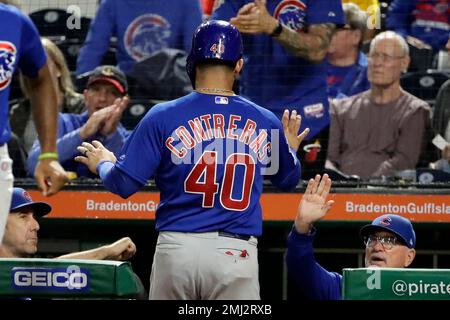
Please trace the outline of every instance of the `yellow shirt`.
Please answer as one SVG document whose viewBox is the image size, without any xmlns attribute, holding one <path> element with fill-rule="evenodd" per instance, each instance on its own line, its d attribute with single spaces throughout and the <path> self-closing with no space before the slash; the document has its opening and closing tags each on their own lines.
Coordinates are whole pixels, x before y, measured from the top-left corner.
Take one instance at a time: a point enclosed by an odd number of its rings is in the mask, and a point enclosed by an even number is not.
<svg viewBox="0 0 450 320">
<path fill-rule="evenodd" d="M 366 11 L 367 11 L 368 7 L 372 6 L 373 5 L 379 6 L 379 4 L 378 0 L 342 0 L 342 3 L 353 3 L 359 6 L 361 10 Z"/>
</svg>

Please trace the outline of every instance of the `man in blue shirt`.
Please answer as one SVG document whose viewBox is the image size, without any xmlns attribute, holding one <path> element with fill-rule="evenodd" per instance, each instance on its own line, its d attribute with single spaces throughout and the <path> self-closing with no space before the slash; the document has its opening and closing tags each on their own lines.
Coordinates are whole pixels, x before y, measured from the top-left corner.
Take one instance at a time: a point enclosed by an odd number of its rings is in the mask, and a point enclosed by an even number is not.
<svg viewBox="0 0 450 320">
<path fill-rule="evenodd" d="M 166 48 L 172 48 L 189 51 L 191 43 L 191 36 L 196 27 L 201 23 L 202 15 L 199 0 L 171 0 L 167 1 L 155 0 L 102 0 L 95 17 L 91 24 L 89 32 L 77 60 L 77 74 L 79 75 L 92 70 L 101 64 L 102 60 L 110 45 L 110 38 L 113 36 L 117 37 L 117 52 L 116 57 L 119 68 L 126 73 L 130 72 L 135 63 L 141 61 L 156 51 Z"/>
<path fill-rule="evenodd" d="M 25 189 L 14 187 L 13 193 L 3 241 L 0 245 L 0 257 L 5 258 L 27 258 L 32 257 L 37 253 L 38 239 L 38 232 L 40 228 L 38 220 L 51 212 L 52 208 L 48 203 L 33 201 L 29 193 Z M 136 250 L 136 246 L 130 238 L 124 237 L 111 244 L 102 246 L 94 249 L 66 254 L 58 257 L 60 259 L 79 259 L 102 260 L 127 260 L 134 256 Z"/>
<path fill-rule="evenodd" d="M 344 3 L 343 7 L 346 25 L 338 27 L 333 37 L 328 51 L 327 60 L 327 74 L 328 96 L 331 98 L 341 98 L 357 94 L 367 90 L 371 87 L 367 77 L 368 60 L 364 53 L 360 50 L 367 30 L 367 14 L 356 5 L 352 3 Z"/>
<path fill-rule="evenodd" d="M 120 120 L 129 100 L 127 95 L 128 87 L 125 74 L 116 67 L 105 65 L 96 68 L 89 78 L 87 84 L 87 88 L 83 91 L 87 111 L 81 114 L 59 113 L 58 118 L 58 134 L 57 145 L 60 161 L 64 168 L 68 171 L 75 172 L 78 177 L 95 177 L 85 166 L 78 163 L 73 160 L 75 156 L 79 154 L 76 147 L 84 141 L 100 140 L 113 152 L 118 154 L 130 132 L 120 124 Z M 27 163 L 28 171 L 28 175 L 32 173 L 36 165 L 38 156 L 40 152 L 40 144 L 36 140 L 29 154 Z"/>
<path fill-rule="evenodd" d="M 314 256 L 312 243 L 316 234 L 315 223 L 323 218 L 335 202 L 327 199 L 331 186 L 331 180 L 326 173 L 322 178 L 318 174 L 314 179 L 310 179 L 299 205 L 294 225 L 289 235 L 286 259 L 288 270 L 296 285 L 306 297 L 312 300 L 340 300 L 342 289 L 342 276 L 335 272 L 329 272 L 317 263 Z M 415 258 L 416 235 L 411 222 L 406 218 L 393 214 L 384 214 L 373 220 L 371 224 L 363 226 L 360 231 L 360 235 L 366 245 L 365 254 L 365 267 L 375 266 L 380 267 L 401 268 L 408 267 Z"/>
<path fill-rule="evenodd" d="M 66 174 L 58 162 L 58 154 L 56 153 L 57 105 L 56 93 L 50 73 L 45 52 L 43 48 L 36 28 L 29 18 L 13 6 L 0 3 L 0 134 L 0 243 L 2 239 L 10 202 L 13 184 L 12 163 L 8 153 L 7 144 L 11 135 L 8 118 L 9 110 L 9 96 L 13 74 L 18 69 L 25 76 L 31 90 L 31 102 L 37 131 L 42 148 L 42 152 L 36 156 L 36 168 L 29 174 L 35 176 L 38 186 L 42 191 L 44 195 L 52 195 L 62 188 L 67 180 Z"/>
</svg>

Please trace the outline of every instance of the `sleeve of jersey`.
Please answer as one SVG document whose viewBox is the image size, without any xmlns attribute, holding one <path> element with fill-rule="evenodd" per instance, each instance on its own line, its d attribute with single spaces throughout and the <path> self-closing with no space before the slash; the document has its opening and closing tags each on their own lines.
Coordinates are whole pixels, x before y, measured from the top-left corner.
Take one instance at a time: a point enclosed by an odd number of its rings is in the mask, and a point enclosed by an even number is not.
<svg viewBox="0 0 450 320">
<path fill-rule="evenodd" d="M 315 235 L 315 229 L 311 235 L 304 235 L 297 233 L 293 227 L 288 237 L 288 243 L 286 255 L 286 261 L 289 274 L 300 291 L 311 300 L 341 300 L 342 276 L 337 273 L 328 271 L 317 263 L 314 256 L 312 243 Z"/>
<path fill-rule="evenodd" d="M 120 153 L 115 167 L 109 170 L 100 170 L 102 174 L 101 177 L 105 185 L 110 191 L 120 195 L 123 197 L 127 197 L 138 190 L 138 188 L 146 184 L 149 178 L 154 174 L 156 169 L 159 165 L 162 157 L 163 145 L 162 131 L 160 127 L 162 122 L 161 119 L 162 115 L 155 111 L 156 105 L 147 114 L 138 125 L 129 137 Z M 131 186 L 124 182 L 127 181 L 132 181 Z"/>
<path fill-rule="evenodd" d="M 295 151 L 289 147 L 285 137 L 281 122 L 273 115 L 274 132 L 272 132 L 271 151 L 271 168 L 277 169 L 277 172 L 273 175 L 268 176 L 273 184 L 283 190 L 289 190 L 295 188 L 301 176 L 301 164 L 296 155 Z"/>
<path fill-rule="evenodd" d="M 336 24 L 341 25 L 345 24 L 344 14 L 343 12 L 341 0 L 314 0 L 309 2 L 307 10 L 307 22 L 309 25 L 314 24 L 332 23 Z"/>
<path fill-rule="evenodd" d="M 386 26 L 389 30 L 393 30 L 398 33 L 405 37 L 409 34 L 409 29 L 413 18 L 412 13 L 416 5 L 416 1 L 411 1 L 395 0 L 389 5 L 386 21 Z"/>
<path fill-rule="evenodd" d="M 188 52 L 191 50 L 192 36 L 193 35 L 197 27 L 201 24 L 202 20 L 202 12 L 199 1 L 186 0 L 185 2 L 186 12 L 190 12 L 189 13 L 184 20 L 183 34 L 184 50 Z"/>
<path fill-rule="evenodd" d="M 29 17 L 22 15 L 22 23 L 21 46 L 22 50 L 20 54 L 19 63 L 19 68 L 24 75 L 32 78 L 36 78 L 40 69 L 45 65 L 47 58 L 44 48 L 43 48 L 39 34 L 35 26 Z"/>
<path fill-rule="evenodd" d="M 114 29 L 114 19 L 115 9 L 113 6 L 112 1 L 102 1 L 94 19 L 91 24 L 89 31 L 84 44 L 79 53 L 77 64 L 76 74 L 79 75 L 83 73 L 91 71 L 101 64 L 104 55 L 108 49 L 110 44 L 110 38 Z"/>
<path fill-rule="evenodd" d="M 215 1 L 219 3 L 212 13 L 212 19 L 229 21 L 231 18 L 236 16 L 239 10 L 245 3 L 245 1 L 233 0 L 226 0 L 222 1 Z"/>
</svg>

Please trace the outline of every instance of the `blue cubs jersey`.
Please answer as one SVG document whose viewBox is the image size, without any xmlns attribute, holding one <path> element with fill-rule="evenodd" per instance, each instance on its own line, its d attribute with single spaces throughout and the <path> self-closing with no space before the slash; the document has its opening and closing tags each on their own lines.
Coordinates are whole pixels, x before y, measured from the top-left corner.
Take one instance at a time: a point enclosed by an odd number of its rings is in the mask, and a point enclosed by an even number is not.
<svg viewBox="0 0 450 320">
<path fill-rule="evenodd" d="M 158 0 L 102 0 L 100 4 L 96 15 L 91 24 L 87 38 L 80 52 L 77 62 L 77 74 L 81 74 L 92 70 L 102 63 L 102 59 L 110 45 L 110 38 L 113 36 L 117 37 L 117 50 L 116 57 L 119 68 L 126 73 L 131 72 L 135 63 L 143 60 L 158 51 L 167 48 L 174 48 L 186 51 L 190 50 L 192 35 L 197 27 L 202 21 L 202 14 L 199 0 L 168 0 L 164 1 Z"/>
<path fill-rule="evenodd" d="M 288 52 L 285 48 L 274 39 L 264 34 L 256 35 L 247 35 L 243 33 L 245 66 L 240 79 L 241 95 L 272 111 L 280 118 L 284 109 L 297 110 L 302 117 L 302 128 L 309 127 L 311 130 L 307 138 L 312 138 L 329 123 L 326 75 L 327 75 L 326 62 L 314 63 Z M 340 24 L 344 23 L 341 0 L 267 0 L 267 9 L 272 16 L 290 28 L 300 33 L 307 31 L 309 25 L 329 23 Z M 228 21 L 237 14 L 240 8 L 253 0 L 222 0 L 216 2 L 216 9 L 213 14 L 213 19 L 219 19 Z"/>
<path fill-rule="evenodd" d="M 15 71 L 18 67 L 24 75 L 31 77 L 36 77 L 39 71 L 46 62 L 46 55 L 41 43 L 37 30 L 31 20 L 17 9 L 11 6 L 0 3 L 0 145 L 6 143 L 10 137 L 10 129 L 8 121 L 8 104 L 11 81 Z"/>
<path fill-rule="evenodd" d="M 156 228 L 161 231 L 202 232 L 223 230 L 229 232 L 259 236 L 262 231 L 262 215 L 259 201 L 263 188 L 263 178 L 266 174 L 276 186 L 289 190 L 297 185 L 300 175 L 300 164 L 293 151 L 288 146 L 281 123 L 271 112 L 239 96 L 224 96 L 203 94 L 194 92 L 179 99 L 154 106 L 141 121 L 128 139 L 114 168 L 138 182 L 138 186 L 144 185 L 153 176 L 160 191 L 160 202 L 156 215 Z M 119 183 L 119 189 L 128 188 Z M 101 173 L 106 187 L 110 189 Z"/>
</svg>

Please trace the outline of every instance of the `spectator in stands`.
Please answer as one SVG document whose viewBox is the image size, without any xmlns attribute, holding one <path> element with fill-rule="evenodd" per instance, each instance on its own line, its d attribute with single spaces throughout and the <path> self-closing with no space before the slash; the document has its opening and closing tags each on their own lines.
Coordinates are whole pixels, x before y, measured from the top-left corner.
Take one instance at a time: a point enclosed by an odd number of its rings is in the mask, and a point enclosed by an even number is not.
<svg viewBox="0 0 450 320">
<path fill-rule="evenodd" d="M 169 5 L 166 1 L 116 0 L 103 0 L 100 5 L 95 17 L 92 22 L 84 45 L 81 49 L 77 62 L 77 75 L 90 71 L 102 64 L 102 59 L 110 45 L 110 38 L 113 36 L 117 37 L 117 52 L 116 57 L 119 68 L 125 73 L 129 73 L 134 63 L 142 60 L 157 51 L 166 48 L 180 49 L 188 52 L 191 46 L 192 34 L 202 20 L 202 11 L 198 0 L 182 0 L 172 1 Z"/>
<path fill-rule="evenodd" d="M 130 133 L 119 123 L 123 112 L 129 101 L 127 94 L 128 86 L 125 74 L 116 67 L 105 65 L 96 68 L 90 76 L 87 83 L 87 87 L 83 93 L 87 111 L 80 114 L 66 113 L 60 113 L 58 117 L 58 134 L 57 145 L 60 161 L 65 169 L 76 173 L 78 177 L 94 177 L 85 166 L 74 161 L 74 157 L 78 155 L 77 146 L 86 141 L 99 140 L 103 142 L 113 153 L 117 153 Z M 36 164 L 40 149 L 39 141 L 35 142 L 27 160 L 28 170 L 28 174 L 32 173 Z M 120 99 L 120 103 L 114 104 L 116 99 Z"/>
<path fill-rule="evenodd" d="M 302 2 L 273 0 L 224 0 L 217 3 L 212 18 L 229 21 L 237 27 L 244 37 L 246 67 L 243 71 L 240 80 L 240 94 L 275 113 L 280 120 L 286 107 L 296 109 L 302 118 L 302 130 L 307 127 L 311 130 L 307 139 L 312 139 L 324 128 L 328 126 L 329 122 L 325 59 L 336 24 L 344 24 L 341 0 L 306 0 Z"/>
<path fill-rule="evenodd" d="M 7 221 L 4 238 L 0 248 L 0 257 L 5 258 L 26 258 L 33 257 L 37 251 L 38 237 L 37 233 L 40 228 L 37 219 L 47 215 L 52 209 L 48 203 L 42 202 L 34 202 L 28 192 L 21 188 L 14 188 L 13 193 L 10 210 Z M 104 260 L 127 260 L 134 256 L 136 250 L 136 246 L 130 238 L 125 237 L 115 242 L 95 249 L 67 254 L 57 257 L 61 259 L 81 259 Z"/>
<path fill-rule="evenodd" d="M 326 201 L 331 185 L 331 181 L 326 174 L 321 178 L 319 174 L 314 179 L 310 179 L 305 192 L 299 204 L 294 225 L 288 237 L 288 244 L 286 258 L 288 270 L 296 285 L 306 297 L 312 300 L 340 300 L 342 289 L 342 276 L 335 272 L 329 272 L 316 262 L 312 244 L 316 234 L 315 223 L 322 219 L 334 204 L 332 200 Z M 365 267 L 404 268 L 410 266 L 415 257 L 416 236 L 411 222 L 406 218 L 393 214 L 383 214 L 372 221 L 372 223 L 364 226 L 360 229 L 360 235 L 365 245 Z"/>
<path fill-rule="evenodd" d="M 42 44 L 47 54 L 50 73 L 57 89 L 57 100 L 60 112 L 67 113 L 80 113 L 85 109 L 83 96 L 75 92 L 74 86 L 72 80 L 66 61 L 60 49 L 49 39 L 45 38 L 41 38 Z M 17 135 L 25 150 L 28 153 L 37 137 L 36 130 L 32 118 L 30 99 L 31 89 L 28 83 L 24 79 L 22 75 L 20 83 L 22 91 L 26 97 L 10 108 L 10 125 L 13 132 Z"/>
<path fill-rule="evenodd" d="M 330 109 L 331 121 L 326 167 L 330 169 L 339 170 L 348 175 L 357 175 L 363 178 L 386 176 L 391 176 L 397 171 L 408 169 L 414 169 L 418 161 L 426 126 L 429 119 L 430 108 L 427 103 L 404 91 L 400 85 L 400 77 L 403 71 L 407 69 L 410 60 L 408 46 L 406 42 L 402 37 L 391 31 L 378 34 L 372 41 L 369 54 L 368 77 L 371 84 L 371 89 L 355 96 L 338 100 L 334 100 Z"/>
<path fill-rule="evenodd" d="M 55 89 L 52 82 L 45 52 L 41 44 L 36 28 L 30 19 L 17 8 L 0 2 L 0 5 L 0 122 L 0 241 L 3 237 L 4 229 L 7 218 L 14 178 L 12 168 L 12 161 L 9 154 L 7 144 L 10 139 L 11 131 L 9 124 L 9 104 L 11 85 L 14 73 L 19 70 L 26 76 L 32 90 L 31 96 L 34 118 L 36 125 L 39 139 L 42 145 L 42 153 L 38 155 L 36 169 L 33 173 L 39 188 L 45 196 L 53 195 L 62 188 L 67 180 L 67 175 L 58 162 L 58 156 L 56 152 L 57 109 Z"/>
<path fill-rule="evenodd" d="M 352 3 L 347 3 L 343 5 L 346 24 L 337 28 L 333 36 L 327 55 L 328 67 L 327 83 L 328 85 L 328 96 L 331 98 L 350 96 L 360 93 L 369 89 L 370 85 L 367 78 L 367 59 L 361 48 L 366 30 L 367 15 L 356 5 Z"/>
<path fill-rule="evenodd" d="M 435 134 L 439 134 L 447 141 L 447 145 L 444 148 L 441 153 L 441 159 L 431 164 L 430 167 L 435 169 L 442 170 L 446 172 L 450 173 L 450 79 L 443 84 L 439 90 L 434 107 L 432 120 L 432 124 Z"/>
<path fill-rule="evenodd" d="M 342 4 L 352 3 L 356 5 L 367 14 L 366 25 L 367 29 L 364 35 L 363 41 L 370 41 L 375 35 L 377 28 L 381 28 L 381 9 L 378 0 L 342 0 Z"/>
<path fill-rule="evenodd" d="M 396 32 L 404 37 L 408 37 L 408 41 L 420 47 L 424 44 L 431 46 L 435 51 L 444 50 L 450 34 L 450 5 L 448 0 L 436 0 L 432 1 L 426 0 L 393 0 L 389 7 L 386 24 L 387 28 Z"/>
</svg>

